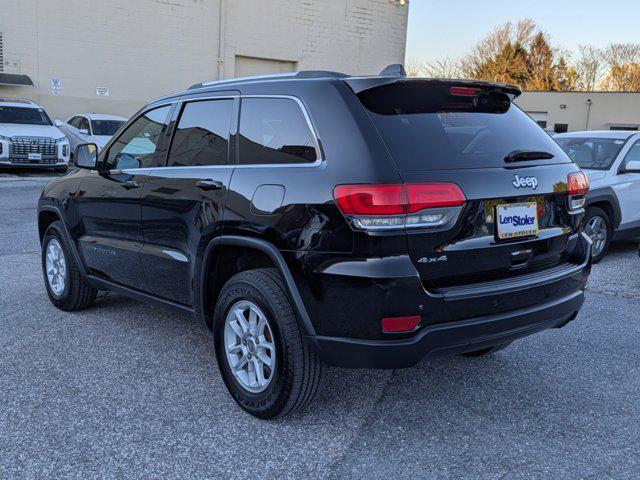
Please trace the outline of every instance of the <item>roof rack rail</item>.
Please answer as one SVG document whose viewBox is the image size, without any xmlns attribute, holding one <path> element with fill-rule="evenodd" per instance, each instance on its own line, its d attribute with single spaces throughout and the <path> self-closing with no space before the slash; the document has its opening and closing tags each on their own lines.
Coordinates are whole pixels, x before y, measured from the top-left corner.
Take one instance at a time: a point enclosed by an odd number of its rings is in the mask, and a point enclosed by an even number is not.
<svg viewBox="0 0 640 480">
<path fill-rule="evenodd" d="M 274 80 L 286 78 L 302 78 L 306 79 L 313 78 L 345 78 L 349 76 L 340 72 L 316 70 L 308 70 L 310 71 L 305 71 L 285 73 L 278 73 L 262 75 L 250 76 L 207 82 L 197 83 L 188 88 L 189 90 L 218 85 L 244 83 L 253 81 L 270 80 Z"/>
<path fill-rule="evenodd" d="M 8 97 L 0 97 L 0 102 L 12 102 L 27 103 L 35 105 L 39 105 L 38 103 L 30 99 L 26 98 L 19 98 L 21 97 L 16 98 Z"/>
</svg>

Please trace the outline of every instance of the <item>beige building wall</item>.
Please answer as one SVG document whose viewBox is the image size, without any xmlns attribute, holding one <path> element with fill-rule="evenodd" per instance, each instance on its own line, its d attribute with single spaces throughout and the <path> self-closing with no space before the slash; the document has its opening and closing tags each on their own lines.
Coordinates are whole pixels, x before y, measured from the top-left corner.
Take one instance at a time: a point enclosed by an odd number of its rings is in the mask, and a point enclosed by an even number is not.
<svg viewBox="0 0 640 480">
<path fill-rule="evenodd" d="M 564 125 L 568 126 L 568 131 L 626 129 L 640 129 L 640 93 L 582 92 L 525 92 L 516 101 L 517 105 L 528 113 L 537 121 L 541 122 L 546 120 L 546 129 L 552 131 Z"/>
<path fill-rule="evenodd" d="M 236 76 L 236 70 L 241 75 L 316 69 L 328 69 L 357 74 L 373 74 L 392 63 L 404 63 L 408 7 L 395 5 L 387 0 L 180 0 L 9 0 L 0 0 L 0 32 L 2 36 L 4 73 L 26 73 L 33 81 L 36 87 L 15 87 L 0 85 L 0 96 L 32 98 L 42 104 L 53 117 L 61 119 L 80 112 L 93 112 L 130 115 L 150 99 L 185 88 L 195 83 Z M 52 80 L 59 80 L 60 91 L 52 90 Z M 97 88 L 108 89 L 108 96 L 98 96 Z"/>
</svg>

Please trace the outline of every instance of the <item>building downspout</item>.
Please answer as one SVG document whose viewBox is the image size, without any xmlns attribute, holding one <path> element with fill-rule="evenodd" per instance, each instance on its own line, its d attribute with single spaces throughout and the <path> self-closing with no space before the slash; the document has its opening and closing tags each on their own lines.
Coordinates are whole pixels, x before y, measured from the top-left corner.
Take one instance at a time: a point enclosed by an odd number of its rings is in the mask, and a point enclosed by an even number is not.
<svg viewBox="0 0 640 480">
<path fill-rule="evenodd" d="M 590 115 L 591 109 L 593 102 L 591 99 L 588 99 L 587 102 L 587 112 L 586 121 L 585 130 L 589 131 L 589 125 Z"/>
<path fill-rule="evenodd" d="M 218 80 L 224 79 L 224 67 L 225 45 L 225 38 L 226 16 L 226 0 L 220 0 L 219 30 L 219 41 L 218 64 Z"/>
</svg>

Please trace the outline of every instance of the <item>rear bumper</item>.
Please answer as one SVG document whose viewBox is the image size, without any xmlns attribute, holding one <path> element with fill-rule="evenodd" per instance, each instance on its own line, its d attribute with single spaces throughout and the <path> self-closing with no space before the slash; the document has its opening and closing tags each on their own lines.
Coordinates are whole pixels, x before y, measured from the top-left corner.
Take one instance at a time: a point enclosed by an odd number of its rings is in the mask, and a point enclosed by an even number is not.
<svg viewBox="0 0 640 480">
<path fill-rule="evenodd" d="M 388 369 L 409 368 L 426 358 L 434 358 L 467 352 L 508 343 L 546 329 L 562 327 L 575 318 L 584 301 L 584 291 L 580 290 L 554 301 L 534 307 L 501 314 L 460 321 L 434 325 L 426 327 L 413 338 L 401 340 L 364 340 L 317 336 L 308 338 L 320 354 L 324 361 L 332 365 L 347 368 L 367 368 Z"/>
<path fill-rule="evenodd" d="M 352 368 L 410 368 L 422 359 L 466 352 L 504 344 L 548 328 L 560 328 L 576 317 L 583 303 L 585 287 L 591 268 L 591 241 L 584 233 L 570 239 L 572 261 L 546 270 L 499 280 L 429 291 L 424 289 L 410 261 L 401 257 L 363 262 L 332 263 L 324 269 L 324 276 L 319 276 L 323 287 L 315 297 L 302 291 L 316 331 L 307 333 L 307 338 L 324 360 L 331 365 Z M 381 331 L 381 319 L 420 315 L 422 320 L 414 332 L 390 334 Z"/>
</svg>

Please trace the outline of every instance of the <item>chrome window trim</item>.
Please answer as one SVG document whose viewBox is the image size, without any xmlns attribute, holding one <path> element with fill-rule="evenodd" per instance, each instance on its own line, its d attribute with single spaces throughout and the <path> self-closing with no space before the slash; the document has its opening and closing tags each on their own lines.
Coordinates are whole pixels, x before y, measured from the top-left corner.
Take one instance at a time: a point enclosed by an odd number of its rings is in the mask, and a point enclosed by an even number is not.
<svg viewBox="0 0 640 480">
<path fill-rule="evenodd" d="M 174 101 L 161 103 L 143 111 L 133 121 L 150 110 L 173 104 L 180 104 L 176 107 L 182 112 L 185 104 L 201 101 L 214 100 L 233 99 L 256 98 L 263 98 L 286 99 L 296 102 L 301 111 L 313 138 L 314 144 L 318 158 L 313 163 L 267 164 L 249 164 L 243 165 L 230 163 L 226 165 L 205 165 L 183 166 L 159 166 L 136 169 L 127 169 L 125 173 L 163 169 L 180 169 L 184 170 L 219 169 L 245 169 L 268 168 L 312 168 L 320 166 L 325 161 L 320 146 L 319 136 L 306 107 L 300 98 L 292 95 L 266 94 L 231 95 L 226 94 L 218 96 L 213 96 L 181 98 Z M 240 118 L 242 105 L 240 105 Z"/>
</svg>

